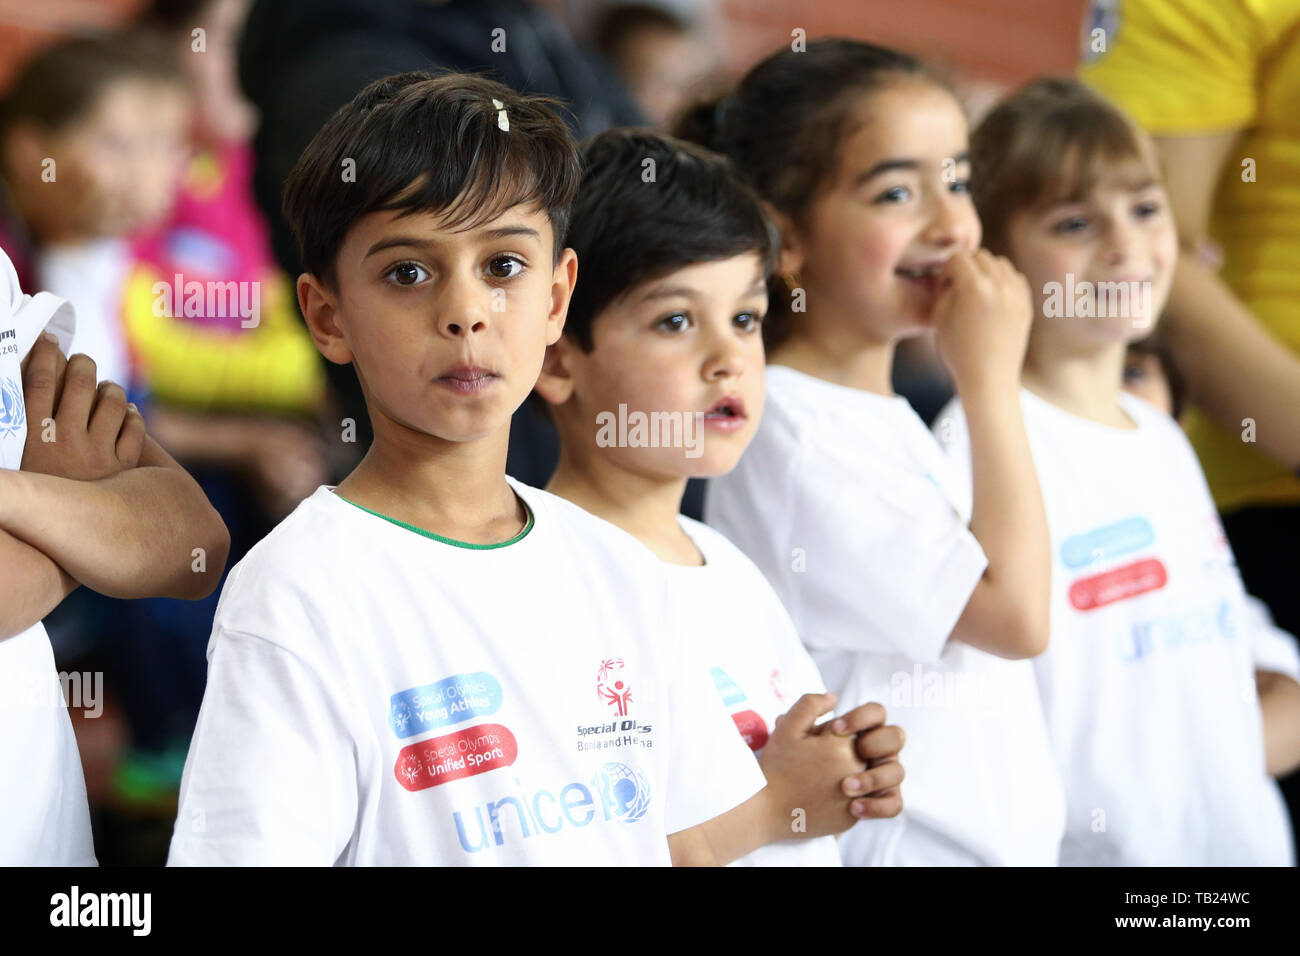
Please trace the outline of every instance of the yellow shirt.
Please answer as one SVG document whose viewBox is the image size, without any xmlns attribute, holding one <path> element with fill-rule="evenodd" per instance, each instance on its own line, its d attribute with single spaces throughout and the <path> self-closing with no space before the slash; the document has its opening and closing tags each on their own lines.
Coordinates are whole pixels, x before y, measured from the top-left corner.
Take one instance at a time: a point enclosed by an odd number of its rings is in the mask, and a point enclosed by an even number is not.
<svg viewBox="0 0 1300 956">
<path fill-rule="evenodd" d="M 1214 201 L 1209 233 L 1224 249 L 1223 279 L 1265 325 L 1294 351 L 1300 352 L 1300 1 L 1284 0 L 1095 0 L 1085 26 L 1083 79 L 1127 110 L 1154 136 L 1178 136 L 1244 130 L 1239 146 L 1226 164 Z M 1224 431 L 1193 409 L 1184 421 L 1221 509 L 1300 500 L 1300 480 L 1243 442 L 1241 431 Z M 1105 30 L 1106 52 L 1091 54 L 1091 30 Z M 1243 159 L 1254 159 L 1254 182 L 1244 181 Z"/>
<path fill-rule="evenodd" d="M 171 308 L 158 308 L 154 283 L 167 280 L 147 264 L 138 264 L 127 281 L 124 298 L 124 323 L 133 357 L 152 395 L 157 399 L 208 410 L 237 409 L 266 412 L 313 413 L 324 395 L 325 377 L 321 359 L 303 322 L 298 318 L 294 291 L 285 275 L 271 272 L 260 284 L 261 308 L 258 327 L 247 330 L 229 331 L 194 325 L 170 315 Z"/>
</svg>

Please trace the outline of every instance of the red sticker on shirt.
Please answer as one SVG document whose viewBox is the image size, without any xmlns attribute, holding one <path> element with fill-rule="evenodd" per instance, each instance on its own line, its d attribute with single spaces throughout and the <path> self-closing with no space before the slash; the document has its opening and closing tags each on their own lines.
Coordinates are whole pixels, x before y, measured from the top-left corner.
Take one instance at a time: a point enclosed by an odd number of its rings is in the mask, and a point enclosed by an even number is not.
<svg viewBox="0 0 1300 956">
<path fill-rule="evenodd" d="M 1095 575 L 1076 580 L 1069 589 L 1069 601 L 1074 608 L 1081 611 L 1091 610 L 1161 588 L 1167 583 L 1167 573 L 1163 564 L 1157 559 L 1151 558 L 1136 562 Z"/>
<path fill-rule="evenodd" d="M 758 751 L 766 744 L 769 734 L 767 726 L 761 716 L 752 710 L 745 710 L 731 714 L 733 719 L 742 737 L 751 750 Z"/>
<path fill-rule="evenodd" d="M 509 729 L 499 724 L 483 724 L 408 745 L 399 751 L 394 769 L 398 782 L 406 789 L 413 792 L 509 766 L 515 761 L 518 751 L 517 742 Z"/>
</svg>

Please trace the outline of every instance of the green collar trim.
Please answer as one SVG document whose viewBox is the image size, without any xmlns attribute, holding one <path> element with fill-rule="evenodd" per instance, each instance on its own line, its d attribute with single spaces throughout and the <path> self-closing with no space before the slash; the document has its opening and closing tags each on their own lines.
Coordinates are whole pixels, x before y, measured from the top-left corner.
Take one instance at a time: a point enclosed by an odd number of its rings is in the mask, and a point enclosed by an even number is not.
<svg viewBox="0 0 1300 956">
<path fill-rule="evenodd" d="M 437 534 L 367 508 L 338 494 L 340 499 L 370 514 L 417 534 L 451 546 L 472 550 L 492 550 L 507 547 L 521 541 L 533 529 L 535 521 L 533 512 L 526 501 L 519 499 L 524 505 L 527 515 L 526 524 L 519 533 L 506 541 L 489 544 L 480 544 L 465 542 Z"/>
</svg>

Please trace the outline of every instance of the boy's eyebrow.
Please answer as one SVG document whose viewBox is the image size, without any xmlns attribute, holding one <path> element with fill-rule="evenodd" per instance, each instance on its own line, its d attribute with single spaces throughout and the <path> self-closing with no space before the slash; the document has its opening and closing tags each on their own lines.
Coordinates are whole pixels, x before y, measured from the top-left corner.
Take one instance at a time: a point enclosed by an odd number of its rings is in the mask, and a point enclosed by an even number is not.
<svg viewBox="0 0 1300 956">
<path fill-rule="evenodd" d="M 395 247 L 405 247 L 426 248 L 435 247 L 441 244 L 436 240 L 425 237 L 398 235 L 381 239 L 371 246 L 363 258 L 367 258 L 381 251 Z M 541 236 L 537 230 L 525 225 L 514 225 L 495 228 L 475 234 L 479 240 L 494 241 L 515 236 L 521 236 L 541 241 Z"/>
<path fill-rule="evenodd" d="M 684 286 L 655 285 L 638 295 L 635 301 L 643 302 L 657 299 L 679 297 L 690 298 L 698 294 L 698 290 Z M 749 295 L 755 295 L 766 291 L 766 280 L 761 277 L 744 294 Z"/>
<path fill-rule="evenodd" d="M 855 177 L 854 186 L 860 186 L 875 177 L 885 172 L 896 170 L 914 171 L 919 169 L 921 164 L 918 160 L 905 158 L 883 159 Z M 963 151 L 952 158 L 956 164 L 966 163 L 970 161 L 969 151 Z"/>
</svg>

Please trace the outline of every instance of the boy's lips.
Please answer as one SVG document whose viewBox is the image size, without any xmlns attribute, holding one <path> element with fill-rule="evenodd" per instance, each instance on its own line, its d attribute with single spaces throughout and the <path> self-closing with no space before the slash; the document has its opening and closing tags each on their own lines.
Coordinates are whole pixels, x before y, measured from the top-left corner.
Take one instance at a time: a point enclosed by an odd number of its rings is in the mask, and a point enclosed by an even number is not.
<svg viewBox="0 0 1300 956">
<path fill-rule="evenodd" d="M 446 371 L 434 380 L 438 384 L 454 392 L 461 394 L 476 394 L 489 388 L 500 377 L 494 372 L 485 368 L 461 364 Z"/>
<path fill-rule="evenodd" d="M 704 421 L 705 427 L 724 432 L 731 432 L 740 428 L 747 420 L 743 399 L 735 395 L 729 395 L 722 398 L 712 404 L 704 413 Z"/>
</svg>

